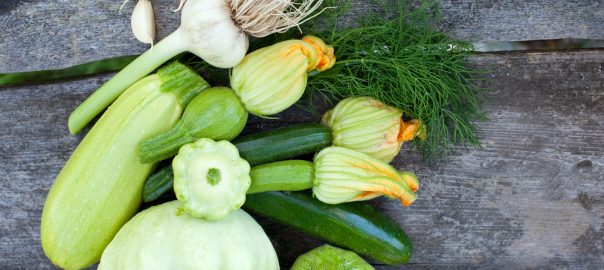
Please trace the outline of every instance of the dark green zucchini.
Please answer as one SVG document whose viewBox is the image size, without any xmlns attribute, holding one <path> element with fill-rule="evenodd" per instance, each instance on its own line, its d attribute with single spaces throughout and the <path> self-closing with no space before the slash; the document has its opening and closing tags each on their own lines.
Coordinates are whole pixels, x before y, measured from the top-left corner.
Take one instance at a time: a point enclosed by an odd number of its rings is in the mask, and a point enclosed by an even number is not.
<svg viewBox="0 0 604 270">
<path fill-rule="evenodd" d="M 332 136 L 331 129 L 325 126 L 318 124 L 300 124 L 291 126 L 278 128 L 273 130 L 265 131 L 237 138 L 232 141 L 237 147 L 241 157 L 248 161 L 251 166 L 289 159 L 298 156 L 316 152 L 332 144 Z"/>
<path fill-rule="evenodd" d="M 312 188 L 314 176 L 314 164 L 311 162 L 303 160 L 288 160 L 284 161 L 281 161 L 269 163 L 252 167 L 250 172 L 251 184 L 247 192 L 249 194 L 270 191 L 295 191 L 304 190 Z"/>
<path fill-rule="evenodd" d="M 233 142 L 238 149 L 240 156 L 247 160 L 252 166 L 289 159 L 301 155 L 314 153 L 330 145 L 332 141 L 331 130 L 327 127 L 317 124 L 301 124 L 292 126 L 279 128 L 269 131 L 265 131 L 237 138 Z M 149 202 L 154 200 L 172 188 L 173 183 L 172 166 L 167 166 L 159 169 L 150 177 L 146 180 L 143 191 L 143 201 Z"/>
<path fill-rule="evenodd" d="M 376 209 L 365 203 L 350 203 L 335 205 L 325 204 L 315 199 L 307 192 L 264 192 L 255 194 L 249 194 L 243 207 L 252 212 L 290 226 L 323 239 L 338 246 L 346 248 L 380 262 L 393 265 L 407 263 L 412 255 L 412 244 L 404 231 L 391 219 L 383 215 Z"/>
<path fill-rule="evenodd" d="M 172 188 L 173 184 L 173 172 L 171 164 L 167 164 L 159 169 L 148 178 L 145 183 L 143 189 L 143 202 L 149 202 L 153 201 L 157 199 L 162 195 L 167 192 Z"/>
</svg>

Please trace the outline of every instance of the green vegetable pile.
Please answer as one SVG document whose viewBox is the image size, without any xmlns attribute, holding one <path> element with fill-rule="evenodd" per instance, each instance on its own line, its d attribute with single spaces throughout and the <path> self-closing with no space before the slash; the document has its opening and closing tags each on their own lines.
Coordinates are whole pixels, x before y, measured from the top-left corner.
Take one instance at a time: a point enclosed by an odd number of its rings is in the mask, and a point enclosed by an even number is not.
<svg viewBox="0 0 604 270">
<path fill-rule="evenodd" d="M 342 23 L 351 1 L 324 0 L 322 13 L 309 16 L 322 2 L 309 0 L 283 5 L 273 0 L 189 0 L 182 3 L 182 26 L 139 58 L 128 57 L 104 60 L 61 70 L 0 75 L 0 86 L 30 82 L 32 78 L 54 80 L 100 72 L 122 70 L 74 110 L 69 119 L 69 130 L 76 134 L 94 117 L 108 107 L 67 161 L 50 191 L 42 213 L 41 240 L 44 252 L 55 265 L 68 269 L 82 269 L 100 261 L 99 269 L 280 269 L 277 252 L 260 225 L 242 209 L 288 225 L 339 247 L 321 246 L 299 257 L 290 269 L 374 269 L 360 255 L 390 266 L 409 262 L 413 250 L 411 242 L 399 224 L 364 202 L 384 195 L 409 207 L 416 199 L 421 184 L 415 174 L 389 165 L 407 141 L 416 146 L 429 161 L 446 154 L 457 144 L 478 144 L 474 121 L 481 119 L 481 90 L 472 82 L 481 73 L 465 67 L 465 58 L 474 52 L 470 44 L 452 40 L 437 30 L 436 3 L 422 0 L 417 8 L 406 1 L 372 3 L 380 10 L 361 18 L 356 24 Z M 304 95 L 311 100 L 321 98 L 334 106 L 321 117 L 321 123 L 307 123 L 240 136 L 250 114 L 269 118 L 298 102 Z M 151 4 L 143 0 L 132 21 L 136 38 L 145 42 L 153 42 Z M 142 201 L 156 205 L 137 213 Z M 248 52 L 248 35 L 255 37 Z M 398 7 L 394 13 L 384 7 Z M 184 51 L 195 53 L 175 56 Z"/>
</svg>

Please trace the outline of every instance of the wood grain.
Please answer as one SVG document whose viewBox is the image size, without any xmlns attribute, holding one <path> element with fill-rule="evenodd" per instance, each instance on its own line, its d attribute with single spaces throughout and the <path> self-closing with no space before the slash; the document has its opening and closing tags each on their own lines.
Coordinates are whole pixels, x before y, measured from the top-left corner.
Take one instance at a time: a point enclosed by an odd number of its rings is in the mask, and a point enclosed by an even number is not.
<svg viewBox="0 0 604 270">
<path fill-rule="evenodd" d="M 129 1 L 121 15 L 118 11 L 121 1 L 113 0 L 81 1 L 58 0 L 54 1 L 0 1 L 0 73 L 60 68 L 105 58 L 124 55 L 139 54 L 148 47 L 135 40 L 130 30 L 130 13 L 136 1 Z M 480 1 L 460 0 L 439 0 L 443 19 L 441 25 L 442 30 L 454 37 L 474 42 L 571 38 L 604 39 L 604 0 L 582 0 L 558 1 L 539 0 L 535 1 L 513 0 Z M 154 0 L 157 34 L 158 40 L 175 30 L 180 23 L 178 14 L 170 11 L 179 2 L 174 0 Z M 367 1 L 361 0 L 354 0 L 353 17 L 365 13 L 368 8 Z"/>
<path fill-rule="evenodd" d="M 418 199 L 411 207 L 404 208 L 397 202 L 381 199 L 373 202 L 401 224 L 413 240 L 415 249 L 411 264 L 405 267 L 378 266 L 378 269 L 433 269 L 504 268 L 511 269 L 544 268 L 595 269 L 604 264 L 604 142 L 604 50 L 575 52 L 482 54 L 469 58 L 469 65 L 491 71 L 489 80 L 480 83 L 490 90 L 485 108 L 490 120 L 480 123 L 483 149 L 459 149 L 449 161 L 429 167 L 410 149 L 405 148 L 394 163 L 399 168 L 416 172 L 422 184 Z M 42 251 L 39 242 L 39 227 L 41 211 L 46 195 L 56 175 L 81 138 L 69 136 L 66 126 L 67 114 L 92 91 L 110 77 L 104 76 L 56 84 L 0 89 L 0 207 L 0 269 L 52 269 Z M 266 220 L 261 220 L 263 226 L 272 239 L 285 267 L 297 256 L 322 242 Z M 317 121 L 317 117 L 292 108 L 282 114 L 280 119 L 272 120 L 253 118 L 247 126 L 248 131 L 301 122 Z"/>
<path fill-rule="evenodd" d="M 490 79 L 480 84 L 490 90 L 485 108 L 490 120 L 480 124 L 483 149 L 459 149 L 448 162 L 429 167 L 410 149 L 405 148 L 395 162 L 396 167 L 416 172 L 422 183 L 418 201 L 408 208 L 384 199 L 373 202 L 403 226 L 414 241 L 415 251 L 411 264 L 405 267 L 378 266 L 378 269 L 558 268 L 579 269 L 596 269 L 604 265 L 604 103 L 604 51 L 593 50 L 576 52 L 481 54 L 469 59 L 470 66 L 491 70 Z M 76 105 L 110 77 L 107 75 L 56 84 L 0 89 L 0 224 L 0 269 L 53 269 L 39 245 L 39 228 L 41 211 L 46 195 L 55 177 L 81 138 L 69 136 L 66 127 L 67 116 Z M 129 13 L 135 1 L 128 4 L 123 15 L 116 12 L 121 1 L 105 0 L 80 2 L 63 0 L 55 1 L 0 1 L 0 73 L 64 67 L 102 58 L 139 53 L 145 50 L 145 46 L 135 41 L 129 29 Z M 551 39 L 564 37 L 604 39 L 604 1 L 524 1 L 518 0 L 472 1 L 440 0 L 443 17 L 441 28 L 452 36 L 474 41 Z M 284 266 L 289 265 L 296 256 L 320 244 L 319 240 L 291 230 L 267 220 L 260 221 L 273 240 Z M 293 109 L 287 111 L 277 120 L 251 119 L 246 132 L 301 122 L 316 121 L 318 117 Z M 168 10 L 178 1 L 155 0 L 158 37 L 162 37 L 177 28 L 179 15 Z M 362 14 L 367 7 L 363 1 L 357 0 L 354 14 Z"/>
<path fill-rule="evenodd" d="M 570 38 L 597 39 L 604 39 L 604 1 L 599 0 L 585 1 L 557 1 L 539 0 L 529 1 L 507 0 L 482 1 L 446 0 L 439 0 L 443 17 L 441 28 L 454 37 L 475 42 L 490 41 L 513 41 Z"/>
</svg>

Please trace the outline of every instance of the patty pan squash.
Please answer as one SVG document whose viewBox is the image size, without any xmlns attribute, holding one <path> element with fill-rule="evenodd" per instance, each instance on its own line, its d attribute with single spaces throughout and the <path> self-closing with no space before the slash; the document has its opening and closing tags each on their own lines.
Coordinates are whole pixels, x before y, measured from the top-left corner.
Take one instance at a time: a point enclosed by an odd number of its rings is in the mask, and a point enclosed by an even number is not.
<svg viewBox="0 0 604 270">
<path fill-rule="evenodd" d="M 268 237 L 258 223 L 244 211 L 239 209 L 231 213 L 219 221 L 211 221 L 190 216 L 182 211 L 182 204 L 178 201 L 171 201 L 142 211 L 124 225 L 102 254 L 99 270 L 113 270 L 126 269 L 130 270 L 173 269 L 185 270 L 192 269 L 233 270 L 279 270 L 279 265 L 277 255 Z"/>
<path fill-rule="evenodd" d="M 187 144 L 180 148 L 178 155 L 173 160 L 172 165 L 174 173 L 174 190 L 177 197 L 183 204 L 184 211 L 193 216 L 211 220 L 221 219 L 244 204 L 247 191 L 251 183 L 249 163 L 240 157 L 238 150 L 233 144 L 227 141 L 216 141 L 206 138 L 202 138 L 193 143 Z"/>
</svg>

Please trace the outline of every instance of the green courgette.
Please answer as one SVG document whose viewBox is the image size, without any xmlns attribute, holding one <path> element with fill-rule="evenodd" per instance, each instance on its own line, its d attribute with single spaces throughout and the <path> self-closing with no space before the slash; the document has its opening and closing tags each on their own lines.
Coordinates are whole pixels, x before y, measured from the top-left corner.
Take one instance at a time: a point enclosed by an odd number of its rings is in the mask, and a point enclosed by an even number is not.
<svg viewBox="0 0 604 270">
<path fill-rule="evenodd" d="M 331 129 L 325 126 L 318 124 L 301 124 L 292 126 L 278 128 L 273 130 L 265 131 L 237 138 L 232 141 L 238 148 L 241 157 L 247 160 L 252 166 L 287 159 L 306 154 L 314 153 L 332 144 L 332 136 Z"/>
<path fill-rule="evenodd" d="M 170 190 L 173 186 L 174 177 L 173 174 L 173 170 L 171 164 L 167 164 L 159 169 L 149 177 L 145 183 L 143 190 L 143 202 L 149 202 L 158 199 L 162 195 Z"/>
<path fill-rule="evenodd" d="M 243 207 L 248 210 L 326 240 L 334 244 L 351 250 L 380 262 L 392 265 L 407 263 L 412 255 L 412 244 L 405 232 L 391 219 L 383 215 L 376 209 L 367 204 L 359 202 L 334 205 L 325 204 L 315 199 L 307 192 L 264 192 L 260 193 L 247 195 L 246 202 Z"/>
<path fill-rule="evenodd" d="M 140 143 L 139 153 L 142 163 L 151 163 L 160 161 L 175 156 L 178 152 L 180 147 L 184 145 L 195 141 L 200 138 L 210 138 L 216 140 L 231 140 L 239 135 L 246 123 L 248 114 L 240 100 L 231 89 L 224 87 L 213 87 L 201 93 L 194 98 L 186 108 L 181 118 L 171 129 L 146 140 Z"/>
<path fill-rule="evenodd" d="M 247 192 L 247 194 L 269 191 L 297 191 L 311 188 L 313 184 L 314 174 L 314 166 L 312 162 L 301 160 L 287 160 L 277 162 L 269 163 L 253 167 L 250 172 L 251 184 Z"/>
<path fill-rule="evenodd" d="M 261 132 L 240 137 L 234 140 L 233 144 L 238 148 L 240 156 L 247 160 L 250 165 L 253 166 L 293 158 L 301 155 L 314 153 L 330 145 L 332 137 L 330 129 L 319 124 L 300 124 L 292 126 L 279 128 L 274 130 Z M 143 191 L 143 201 L 148 202 L 153 201 L 169 190 L 173 184 L 172 168 L 169 165 L 160 169 L 151 177 L 146 181 Z"/>
</svg>

